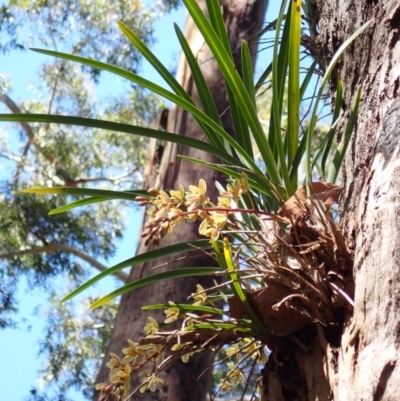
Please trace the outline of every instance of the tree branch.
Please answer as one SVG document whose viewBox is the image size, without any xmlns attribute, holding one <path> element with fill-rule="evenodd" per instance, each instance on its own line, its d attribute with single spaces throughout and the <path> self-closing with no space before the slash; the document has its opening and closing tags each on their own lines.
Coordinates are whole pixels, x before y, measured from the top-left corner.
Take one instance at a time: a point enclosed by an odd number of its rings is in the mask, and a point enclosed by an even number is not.
<svg viewBox="0 0 400 401">
<path fill-rule="evenodd" d="M 52 252 L 65 252 L 70 253 L 85 261 L 98 270 L 102 272 L 108 269 L 107 267 L 94 258 L 82 251 L 81 251 L 74 247 L 59 243 L 50 243 L 42 247 L 33 248 L 25 250 L 16 251 L 0 254 L 0 259 L 9 259 L 18 256 L 38 254 Z M 127 283 L 128 275 L 122 271 L 118 271 L 113 274 L 120 279 L 123 283 Z"/>
<path fill-rule="evenodd" d="M 56 166 L 57 172 L 63 179 L 66 185 L 71 186 L 76 186 L 76 183 L 60 165 L 56 159 L 50 154 L 46 154 L 43 147 L 38 144 L 35 140 L 35 136 L 34 132 L 32 128 L 28 123 L 24 122 L 20 122 L 21 126 L 29 138 L 29 142 L 33 144 L 35 147 L 48 161 Z M 0 93 L 0 101 L 4 103 L 9 109 L 12 113 L 17 114 L 22 114 L 21 110 L 18 106 L 8 95 Z"/>
<path fill-rule="evenodd" d="M 113 183 L 118 183 L 123 181 L 124 179 L 129 177 L 133 175 L 134 173 L 139 171 L 138 167 L 133 169 L 120 175 L 121 176 L 111 177 L 102 176 L 96 177 L 87 177 L 77 178 L 74 182 L 77 184 L 91 182 L 107 181 Z M 126 180 L 131 182 L 134 180 Z"/>
</svg>

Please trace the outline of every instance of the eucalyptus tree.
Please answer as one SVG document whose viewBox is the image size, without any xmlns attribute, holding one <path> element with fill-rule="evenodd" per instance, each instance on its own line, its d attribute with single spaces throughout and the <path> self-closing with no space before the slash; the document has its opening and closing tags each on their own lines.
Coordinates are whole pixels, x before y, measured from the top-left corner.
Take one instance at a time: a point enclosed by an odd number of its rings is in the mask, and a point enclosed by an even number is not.
<svg viewBox="0 0 400 401">
<path fill-rule="evenodd" d="M 41 198 L 20 196 L 18 191 L 26 187 L 47 185 L 54 186 L 65 185 L 78 188 L 89 187 L 129 190 L 142 186 L 144 165 L 147 160 L 147 140 L 139 137 L 128 137 L 120 133 L 28 123 L 2 125 L 0 133 L 0 159 L 4 169 L 1 176 L 0 267 L 0 328 L 14 325 L 17 312 L 16 290 L 22 276 L 26 277 L 29 286 L 37 291 L 42 288 L 53 301 L 40 351 L 49 356 L 49 364 L 44 367 L 43 377 L 53 382 L 59 381 L 60 395 L 70 387 L 81 387 L 86 393 L 93 383 L 99 355 L 103 352 L 111 327 L 103 322 L 112 320 L 114 306 L 95 315 L 79 318 L 79 310 L 70 307 L 65 310 L 55 307 L 53 284 L 55 279 L 64 281 L 65 289 L 80 282 L 95 269 L 104 270 L 107 259 L 114 254 L 118 240 L 123 234 L 129 210 L 123 201 L 112 204 L 100 203 L 64 215 L 48 216 L 48 205 L 61 206 L 64 202 L 62 197 Z M 141 54 L 126 42 L 120 34 L 116 22 L 123 19 L 147 44 L 153 43 L 154 22 L 158 16 L 176 5 L 173 1 L 160 3 L 151 8 L 138 1 L 8 1 L 1 5 L 0 48 L 5 69 L 9 52 L 27 52 L 29 47 L 39 46 L 100 59 L 134 71 L 140 70 Z M 22 100 L 12 92 L 12 71 L 0 71 L 0 104 L 2 110 L 12 113 L 26 112 L 71 114 L 143 125 L 149 124 L 162 106 L 161 100 L 138 87 L 130 86 L 104 99 L 98 95 L 97 88 L 105 83 L 99 69 L 85 68 L 54 59 L 44 58 L 37 71 L 27 65 L 24 71 L 32 76 L 31 98 Z M 123 273 L 117 275 L 119 281 L 125 282 L 127 276 Z M 78 360 L 76 351 L 78 347 L 85 357 Z M 80 339 L 80 346 L 74 341 Z"/>
<path fill-rule="evenodd" d="M 159 169 L 156 187 L 173 186 L 188 177 L 188 184 L 199 183 L 167 193 L 157 187 L 145 195 L 130 192 L 130 197 L 143 205 L 151 205 L 139 255 L 100 274 L 69 294 L 65 300 L 72 298 L 100 279 L 127 266 L 136 264 L 130 275 L 132 282 L 94 302 L 92 309 L 101 306 L 119 295 L 123 295 L 109 349 L 118 353 L 130 337 L 139 342 L 129 341 L 122 360 L 113 352 L 110 361 L 102 367 L 99 378 L 104 380 L 107 367 L 111 383 L 97 384 L 101 400 L 130 398 L 131 379 L 140 369 L 141 381 L 133 392 L 150 390 L 145 399 L 203 399 L 207 381 L 203 373 L 213 359 L 204 351 L 218 349 L 221 344 L 231 344 L 225 358 L 237 357 L 217 390 L 225 393 L 243 379 L 243 361 L 252 357 L 255 362 L 265 362 L 260 387 L 253 390 L 264 400 L 304 400 L 352 398 L 351 382 L 356 384 L 354 399 L 396 399 L 398 339 L 386 331 L 387 322 L 393 335 L 397 329 L 395 308 L 398 283 L 395 263 L 382 254 L 382 241 L 373 239 L 368 230 L 358 234 L 354 221 L 369 229 L 383 220 L 387 204 L 395 207 L 396 195 L 388 184 L 381 193 L 381 182 L 386 183 L 383 169 L 392 175 L 396 170 L 392 138 L 398 120 L 397 77 L 392 65 L 397 39 L 398 7 L 373 4 L 367 12 L 363 6 L 352 5 L 352 10 L 360 19 L 357 28 L 345 33 L 337 50 L 337 42 L 312 42 L 312 47 L 319 45 L 319 62 L 325 73 L 308 125 L 300 135 L 300 106 L 315 62 L 301 85 L 299 81 L 300 61 L 301 2 L 289 2 L 284 1 L 278 18 L 273 60 L 271 64 L 273 96 L 269 133 L 266 139 L 257 114 L 250 52 L 246 42 L 241 45 L 242 78 L 233 62 L 230 24 L 244 23 L 247 18 L 229 15 L 240 10 L 225 2 L 207 1 L 208 20 L 194 0 L 185 0 L 185 4 L 214 56 L 201 59 L 207 52 L 202 40 L 196 41 L 189 21 L 186 37 L 177 29 L 192 75 L 183 64 L 181 85 L 189 81 L 190 97 L 127 26 L 120 23 L 122 31 L 156 67 L 177 94 L 166 91 L 135 75 L 105 64 L 63 53 L 42 51 L 47 54 L 112 71 L 144 85 L 172 100 L 191 114 L 186 115 L 178 108 L 167 125 L 167 133 L 108 122 L 41 114 L 1 116 L 2 120 L 70 123 L 78 126 L 113 127 L 119 131 L 163 139 L 183 146 L 178 149 L 183 161 L 177 160 L 175 146 L 165 147 L 162 156 L 149 161 Z M 347 52 L 338 74 L 331 75 L 339 58 L 361 32 L 366 32 L 365 40 L 380 46 L 377 56 L 389 55 L 384 78 L 376 84 L 366 71 L 362 74 Z M 377 130 L 378 143 L 369 133 L 361 145 L 356 135 L 350 142 L 360 103 L 361 85 L 367 89 L 372 101 L 376 101 L 381 90 L 396 99 L 385 106 L 383 118 L 378 114 L 372 126 L 367 124 L 371 102 L 361 115 L 360 126 Z M 333 184 L 350 143 L 360 152 L 352 154 L 357 170 L 347 169 L 345 194 L 350 210 L 343 208 L 344 226 L 351 229 L 343 234 L 337 222 L 327 209 L 338 199 L 342 189 Z M 329 77 L 337 89 L 332 124 L 317 149 L 312 144 L 320 100 Z M 214 267 L 198 267 L 211 264 L 209 254 L 188 258 L 164 257 L 197 245 L 197 250 L 210 248 L 210 243 L 190 237 L 187 228 L 179 245 L 170 245 L 183 234 L 176 226 L 180 220 L 201 220 L 198 233 L 211 238 L 213 254 L 219 265 Z M 227 113 L 222 113 L 207 88 L 207 63 L 216 59 L 226 83 L 232 120 L 224 124 Z M 218 206 L 211 200 L 218 195 L 208 190 L 203 170 L 184 165 L 185 160 L 208 166 L 229 176 L 232 185 L 217 184 L 219 191 Z M 315 21 L 320 17 L 321 37 L 336 38 L 326 18 L 339 18 L 331 4 L 305 2 Z M 137 333 L 146 321 L 137 306 L 144 298 L 153 304 L 144 309 L 166 309 L 165 326 L 182 319 L 182 326 L 168 331 L 151 317 L 145 328 L 146 338 Z M 196 302 L 187 304 L 181 288 L 200 281 L 195 276 L 226 276 L 225 283 L 214 282 L 206 290 L 198 283 L 196 292 L 189 294 Z M 374 31 L 364 19 L 372 12 L 386 23 L 374 43 Z M 374 285 L 378 280 L 386 288 L 384 322 L 378 307 L 381 295 Z M 288 77 L 288 117 L 284 129 L 282 111 L 286 73 Z M 306 185 L 298 189 L 298 166 L 305 156 Z M 266 170 L 262 171 L 253 158 L 253 138 L 257 144 Z M 376 366 L 370 369 L 371 354 L 383 344 L 384 352 Z M 327 162 L 337 126 L 342 135 L 334 150 L 331 166 Z M 72 188 L 40 188 L 29 192 L 74 193 Z M 314 168 L 318 163 L 328 182 L 312 182 Z M 157 267 L 173 264 L 177 268 L 148 276 L 146 270 Z M 362 213 L 353 197 L 352 188 L 365 195 Z M 159 280 L 178 277 L 191 277 L 178 287 Z M 382 275 L 372 268 L 376 259 L 391 267 Z M 212 302 L 204 306 L 210 293 L 226 303 L 226 310 Z M 217 164 L 214 159 L 197 156 L 197 150 L 203 150 L 229 164 Z M 392 255 L 396 254 L 396 230 L 391 229 L 393 242 L 387 239 Z M 166 246 L 158 252 L 147 245 L 156 245 L 167 235 Z M 372 56 L 359 53 L 375 76 L 381 73 L 368 64 Z M 211 144 L 189 137 L 198 133 L 207 135 Z M 266 346 L 271 354 L 266 363 L 261 351 Z M 163 359 L 162 354 L 171 346 L 175 354 Z M 242 10 L 257 10 L 257 4 L 244 4 Z M 340 10 L 344 28 L 348 27 L 345 10 Z M 373 335 L 366 329 L 365 320 L 373 322 Z M 180 358 L 193 363 L 185 368 L 176 361 Z M 154 291 L 139 289 L 150 282 Z M 348 93 L 343 94 L 343 81 L 349 85 Z M 193 103 L 200 99 L 204 112 Z M 201 354 L 203 361 L 192 358 L 192 354 Z M 371 253 L 362 251 L 365 244 L 371 247 Z M 185 154 L 184 145 L 196 150 Z M 197 132 L 194 120 L 204 129 Z M 382 46 L 382 38 L 387 39 L 387 49 Z M 193 394 L 194 383 L 200 383 L 197 391 Z M 164 258 L 154 263 L 154 259 L 161 254 Z M 216 100 L 224 90 L 216 90 Z M 167 302 L 171 296 L 177 303 Z M 198 91 L 192 92 L 194 82 Z"/>
<path fill-rule="evenodd" d="M 343 167 L 344 194 L 341 203 L 342 227 L 346 242 L 354 260 L 353 274 L 355 283 L 354 308 L 350 307 L 342 317 L 343 325 L 326 341 L 317 336 L 315 345 L 310 353 L 298 352 L 293 359 L 293 353 L 282 357 L 297 362 L 283 370 L 271 368 L 269 376 L 270 391 L 267 400 L 287 399 L 312 400 L 322 399 L 341 400 L 379 400 L 386 401 L 398 399 L 398 385 L 400 381 L 400 337 L 399 300 L 400 288 L 399 249 L 398 242 L 400 226 L 399 217 L 399 150 L 400 94 L 399 90 L 400 46 L 399 34 L 400 10 L 398 1 L 381 2 L 339 1 L 335 4 L 320 0 L 314 2 L 319 28 L 319 35 L 317 40 L 319 59 L 322 64 L 327 65 L 337 48 L 357 28 L 370 21 L 370 25 L 352 46 L 352 51 L 345 53 L 332 80 L 333 88 L 340 79 L 344 82 L 343 109 L 347 115 L 351 102 L 351 98 L 360 85 L 363 93 L 357 123 Z M 331 97 L 335 102 L 339 94 L 332 90 Z"/>
</svg>

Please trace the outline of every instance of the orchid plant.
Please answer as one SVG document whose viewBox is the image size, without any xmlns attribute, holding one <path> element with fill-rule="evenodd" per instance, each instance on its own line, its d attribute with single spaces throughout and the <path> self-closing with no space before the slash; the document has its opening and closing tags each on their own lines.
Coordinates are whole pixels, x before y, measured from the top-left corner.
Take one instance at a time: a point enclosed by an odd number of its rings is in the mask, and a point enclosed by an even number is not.
<svg viewBox="0 0 400 401">
<path fill-rule="evenodd" d="M 331 309 L 343 306 L 343 299 L 351 305 L 351 296 L 343 289 L 320 283 L 321 275 L 330 274 L 336 267 L 324 271 L 319 267 L 321 259 L 320 251 L 335 243 L 335 254 L 345 253 L 336 224 L 327 212 L 339 189 L 333 184 L 337 178 L 356 119 L 361 93 L 357 91 L 349 116 L 344 122 L 344 134 L 338 146 L 334 145 L 334 137 L 340 120 L 342 82 L 338 81 L 336 103 L 331 123 L 315 151 L 312 145 L 320 104 L 326 85 L 339 58 L 349 45 L 369 24 L 359 28 L 338 50 L 320 81 L 319 89 L 312 100 L 306 126 L 300 124 L 301 106 L 308 94 L 307 89 L 317 71 L 317 61 L 312 62 L 304 77 L 300 72 L 301 34 L 301 1 L 282 1 L 280 12 L 276 21 L 272 61 L 255 85 L 248 44 L 244 40 L 241 46 L 242 70 L 240 75 L 234 64 L 218 0 L 207 0 L 209 19 L 203 14 L 195 0 L 183 0 L 184 4 L 214 55 L 231 94 L 230 103 L 236 114 L 234 131 L 242 133 L 234 139 L 223 128 L 214 102 L 194 56 L 179 28 L 175 28 L 199 92 L 202 107 L 198 107 L 158 59 L 125 24 L 119 23 L 120 30 L 162 76 L 172 90 L 165 89 L 131 72 L 99 61 L 53 51 L 33 49 L 40 53 L 105 70 L 125 78 L 156 93 L 192 114 L 203 129 L 208 141 L 203 141 L 147 128 L 79 117 L 38 114 L 0 114 L 0 121 L 56 123 L 100 128 L 172 142 L 209 152 L 220 159 L 220 164 L 211 164 L 195 159 L 185 159 L 224 172 L 229 183 L 225 188 L 218 183 L 219 199 L 210 199 L 207 194 L 208 183 L 202 179 L 185 189 L 182 185 L 170 190 L 150 189 L 120 192 L 96 189 L 63 187 L 51 188 L 31 188 L 23 192 L 42 194 L 66 194 L 86 197 L 50 212 L 56 214 L 92 203 L 118 199 L 130 200 L 146 208 L 148 217 L 142 237 L 161 247 L 119 263 L 94 277 L 69 294 L 63 301 L 71 299 L 103 278 L 125 268 L 167 255 L 198 249 L 211 251 L 220 264 L 218 268 L 200 267 L 166 271 L 127 284 L 95 302 L 91 308 L 97 308 L 115 297 L 157 281 L 180 277 L 209 275 L 222 278 L 211 288 L 196 287 L 191 304 L 175 304 L 172 299 L 163 304 L 146 306 L 146 310 L 165 309 L 165 320 L 160 324 L 150 316 L 143 339 L 128 340 L 128 347 L 122 350 L 123 357 L 112 354 L 109 363 L 110 383 L 96 384 L 103 400 L 128 398 L 132 391 L 154 391 L 162 381 L 158 374 L 179 358 L 186 361 L 195 355 L 210 349 L 222 356 L 219 362 L 225 366 L 226 375 L 220 382 L 217 391 L 223 394 L 248 381 L 256 366 L 266 360 L 265 346 L 273 344 L 276 338 L 288 337 L 301 347 L 307 348 L 295 333 L 310 322 L 331 322 Z M 162 238 L 172 234 L 175 225 L 199 221 L 199 240 L 162 247 Z M 268 132 L 264 131 L 257 114 L 257 93 L 268 76 L 272 102 Z M 321 188 L 311 182 L 316 167 L 325 176 Z M 269 303 L 270 293 L 279 293 L 279 302 L 273 302 L 267 313 L 259 305 Z M 136 389 L 129 388 L 131 374 L 140 374 L 140 386 Z M 299 166 L 305 162 L 305 186 L 299 189 Z M 274 325 L 271 318 L 273 313 L 280 313 L 285 321 Z M 180 328 L 168 331 L 166 326 L 179 323 Z M 261 160 L 255 161 L 254 143 Z M 333 154 L 332 162 L 328 163 L 328 154 Z"/>
</svg>

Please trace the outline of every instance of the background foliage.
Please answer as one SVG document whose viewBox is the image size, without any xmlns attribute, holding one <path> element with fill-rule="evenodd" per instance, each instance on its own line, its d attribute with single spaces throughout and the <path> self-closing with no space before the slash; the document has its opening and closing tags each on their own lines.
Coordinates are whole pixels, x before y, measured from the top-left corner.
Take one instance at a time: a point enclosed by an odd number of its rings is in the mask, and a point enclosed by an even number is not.
<svg viewBox="0 0 400 401">
<path fill-rule="evenodd" d="M 53 390 L 46 396 L 36 391 L 34 398 L 65 397 L 69 388 L 85 389 L 87 396 L 104 349 L 115 311 L 115 305 L 93 314 L 84 314 L 80 305 L 72 304 L 63 310 L 54 299 L 60 297 L 58 282 L 62 282 L 65 290 L 83 280 L 97 268 L 106 267 L 99 260 L 106 261 L 114 254 L 117 241 L 122 235 L 127 222 L 128 208 L 125 202 L 101 203 L 53 217 L 48 216 L 48 204 L 57 207 L 68 202 L 68 196 L 45 197 L 17 196 L 16 191 L 33 185 L 48 186 L 68 185 L 82 187 L 131 189 L 142 186 L 142 174 L 147 155 L 147 140 L 142 138 L 128 138 L 122 133 L 29 123 L 2 125 L 0 133 L 0 159 L 5 169 L 1 175 L 0 266 L 0 327 L 14 327 L 18 310 L 16 295 L 22 281 L 37 292 L 40 288 L 50 301 L 49 311 L 39 310 L 37 316 L 47 316 L 46 334 L 39 350 L 49 361 L 41 373 L 42 380 L 53 382 Z M 27 52 L 30 46 L 42 46 L 106 60 L 128 69 L 140 70 L 141 56 L 120 34 L 115 21 L 123 19 L 148 44 L 154 43 L 154 24 L 158 17 L 176 5 L 176 1 L 152 3 L 150 7 L 138 1 L 61 1 L 7 1 L 0 6 L 0 49 L 4 61 L 11 52 Z M 0 71 L 0 108 L 6 112 L 24 112 L 74 114 L 95 118 L 102 118 L 141 125 L 149 124 L 162 105 L 160 99 L 134 85 L 127 85 L 124 92 L 106 98 L 98 98 L 98 89 L 105 80 L 99 70 L 72 65 L 54 59 L 42 58 L 42 63 L 35 72 L 27 64 L 25 72 L 37 77 L 30 89 L 32 98 L 21 102 L 13 92 L 13 77 Z M 79 354 L 75 351 L 80 347 L 83 353 Z M 90 351 L 94 341 L 96 346 Z"/>
</svg>

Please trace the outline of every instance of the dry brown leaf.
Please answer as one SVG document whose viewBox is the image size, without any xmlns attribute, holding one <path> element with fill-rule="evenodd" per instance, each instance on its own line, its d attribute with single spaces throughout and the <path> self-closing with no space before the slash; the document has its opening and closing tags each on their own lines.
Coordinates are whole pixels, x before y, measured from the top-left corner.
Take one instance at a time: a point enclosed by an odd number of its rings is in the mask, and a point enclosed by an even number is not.
<svg viewBox="0 0 400 401">
<path fill-rule="evenodd" d="M 247 294 L 248 299 L 253 308 L 263 323 L 268 327 L 273 330 L 273 334 L 277 336 L 285 336 L 293 333 L 299 330 L 311 321 L 292 306 L 301 307 L 301 303 L 296 300 L 290 300 L 280 306 L 277 310 L 272 307 L 279 303 L 285 298 L 293 294 L 291 290 L 285 286 L 275 283 L 266 284 L 266 287 L 251 293 Z"/>
<path fill-rule="evenodd" d="M 311 188 L 312 198 L 320 200 L 324 204 L 327 209 L 335 203 L 337 203 L 344 187 L 335 184 L 322 182 L 323 181 L 317 181 L 310 184 Z M 284 203 L 279 213 L 280 216 L 284 217 L 288 217 L 296 215 L 302 212 L 302 205 L 307 199 L 307 190 L 306 185 L 301 186 L 292 197 Z"/>
<path fill-rule="evenodd" d="M 246 316 L 247 312 L 242 302 L 238 296 L 234 295 L 228 299 L 229 311 L 229 315 L 231 318 L 238 319 L 243 318 Z"/>
<path fill-rule="evenodd" d="M 250 293 L 246 295 L 248 300 L 263 323 L 272 330 L 275 336 L 285 336 L 296 332 L 310 322 L 308 318 L 290 305 L 294 303 L 298 307 L 302 305 L 296 300 L 291 300 L 283 304 L 277 310 L 272 307 L 277 304 L 287 297 L 292 295 L 292 291 L 285 286 L 275 283 L 269 283 L 266 287 Z M 242 302 L 236 295 L 228 299 L 229 309 L 229 317 L 237 319 L 248 317 L 246 310 Z"/>
</svg>

